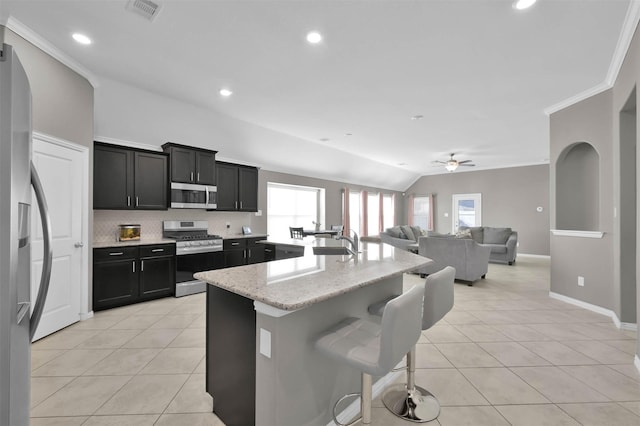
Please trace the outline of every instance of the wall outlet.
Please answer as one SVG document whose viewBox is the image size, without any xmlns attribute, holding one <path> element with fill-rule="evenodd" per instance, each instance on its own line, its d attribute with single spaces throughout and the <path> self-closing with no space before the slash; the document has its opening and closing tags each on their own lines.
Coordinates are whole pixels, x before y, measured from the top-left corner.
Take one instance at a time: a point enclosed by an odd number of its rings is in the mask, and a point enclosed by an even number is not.
<svg viewBox="0 0 640 426">
<path fill-rule="evenodd" d="M 582 276 L 578 276 L 578 286 L 583 287 L 584 287 L 585 283 L 584 277 Z"/>
<path fill-rule="evenodd" d="M 231 225 L 230 222 L 226 222 L 226 228 L 229 229 L 230 229 Z"/>
<path fill-rule="evenodd" d="M 255 216 L 262 216 L 262 210 L 258 210 L 255 212 Z"/>
</svg>

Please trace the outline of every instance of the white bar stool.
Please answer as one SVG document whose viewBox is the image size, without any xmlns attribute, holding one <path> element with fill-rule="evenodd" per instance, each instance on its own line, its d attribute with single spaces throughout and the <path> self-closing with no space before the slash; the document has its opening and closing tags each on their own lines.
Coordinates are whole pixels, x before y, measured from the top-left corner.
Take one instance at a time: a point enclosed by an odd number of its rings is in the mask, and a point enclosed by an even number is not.
<svg viewBox="0 0 640 426">
<path fill-rule="evenodd" d="M 382 400 L 386 408 L 397 416 L 406 420 L 418 423 L 428 422 L 437 418 L 440 412 L 440 406 L 438 401 L 429 391 L 415 384 L 415 367 L 416 347 L 415 344 L 407 354 L 407 383 L 390 387 L 383 395 Z M 424 307 L 422 317 L 422 330 L 427 330 L 440 320 L 452 309 L 454 302 L 454 292 L 455 268 L 448 266 L 443 269 L 426 277 L 424 291 Z M 369 314 L 383 316 L 389 301 L 385 300 L 369 306 Z"/>
<path fill-rule="evenodd" d="M 348 318 L 323 333 L 315 343 L 316 349 L 333 359 L 347 364 L 361 371 L 361 417 L 349 424 L 353 424 L 361 418 L 363 425 L 371 425 L 372 380 L 372 376 L 384 376 L 394 368 L 402 359 L 405 353 L 415 346 L 420 336 L 424 289 L 422 285 L 417 285 L 405 293 L 388 301 L 380 323 L 358 318 Z M 334 404 L 334 419 L 337 423 L 335 408 Z"/>
</svg>

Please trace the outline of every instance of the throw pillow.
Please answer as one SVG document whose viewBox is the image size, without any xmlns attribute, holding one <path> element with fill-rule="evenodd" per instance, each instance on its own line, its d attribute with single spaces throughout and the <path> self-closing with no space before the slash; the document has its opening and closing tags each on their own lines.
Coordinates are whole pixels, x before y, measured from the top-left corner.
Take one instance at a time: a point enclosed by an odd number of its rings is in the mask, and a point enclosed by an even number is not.
<svg viewBox="0 0 640 426">
<path fill-rule="evenodd" d="M 483 244 L 505 244 L 507 240 L 510 236 L 512 232 L 511 228 L 498 228 L 484 227 L 484 239 Z"/>
<path fill-rule="evenodd" d="M 419 226 L 410 226 L 413 233 L 416 241 L 417 241 L 419 237 L 424 235 L 423 231 L 422 230 Z"/>
<path fill-rule="evenodd" d="M 416 241 L 416 238 L 410 226 L 408 225 L 402 225 L 401 228 L 402 232 L 403 232 L 407 239 L 411 240 Z"/>
<path fill-rule="evenodd" d="M 470 227 L 471 235 L 472 239 L 478 243 L 482 244 L 484 241 L 484 228 L 482 227 Z"/>
<path fill-rule="evenodd" d="M 470 229 L 461 229 L 456 233 L 455 238 L 462 239 L 470 239 L 472 238 L 471 231 Z"/>
<path fill-rule="evenodd" d="M 388 228 L 386 229 L 386 233 L 395 238 L 404 238 L 404 234 L 403 234 L 401 229 L 399 226 L 395 226 L 395 227 Z"/>
</svg>

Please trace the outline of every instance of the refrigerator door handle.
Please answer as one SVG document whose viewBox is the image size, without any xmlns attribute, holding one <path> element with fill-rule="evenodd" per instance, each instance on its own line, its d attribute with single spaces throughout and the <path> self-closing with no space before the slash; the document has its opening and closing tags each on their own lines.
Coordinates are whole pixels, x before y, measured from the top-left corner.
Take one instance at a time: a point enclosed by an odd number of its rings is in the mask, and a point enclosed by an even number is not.
<svg viewBox="0 0 640 426">
<path fill-rule="evenodd" d="M 49 287 L 52 266 L 51 231 L 50 221 L 47 204 L 43 188 L 36 170 L 31 161 L 31 181 L 39 208 L 42 225 L 44 249 L 42 271 L 38 293 L 31 317 L 30 328 L 30 339 L 32 340 L 42 315 Z"/>
</svg>

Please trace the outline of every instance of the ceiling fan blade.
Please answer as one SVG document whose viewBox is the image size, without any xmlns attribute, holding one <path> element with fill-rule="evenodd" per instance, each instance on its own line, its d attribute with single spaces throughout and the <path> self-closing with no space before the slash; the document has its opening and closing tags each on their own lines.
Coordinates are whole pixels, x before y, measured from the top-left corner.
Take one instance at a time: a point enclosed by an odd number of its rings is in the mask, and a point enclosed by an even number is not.
<svg viewBox="0 0 640 426">
<path fill-rule="evenodd" d="M 440 160 L 436 160 L 432 161 L 432 163 L 437 164 L 447 164 L 447 162 L 439 161 Z"/>
<path fill-rule="evenodd" d="M 475 166 L 475 164 L 465 164 L 459 163 L 460 166 Z"/>
<path fill-rule="evenodd" d="M 471 162 L 473 160 L 466 160 L 462 161 L 458 161 L 458 164 L 462 164 Z"/>
</svg>

